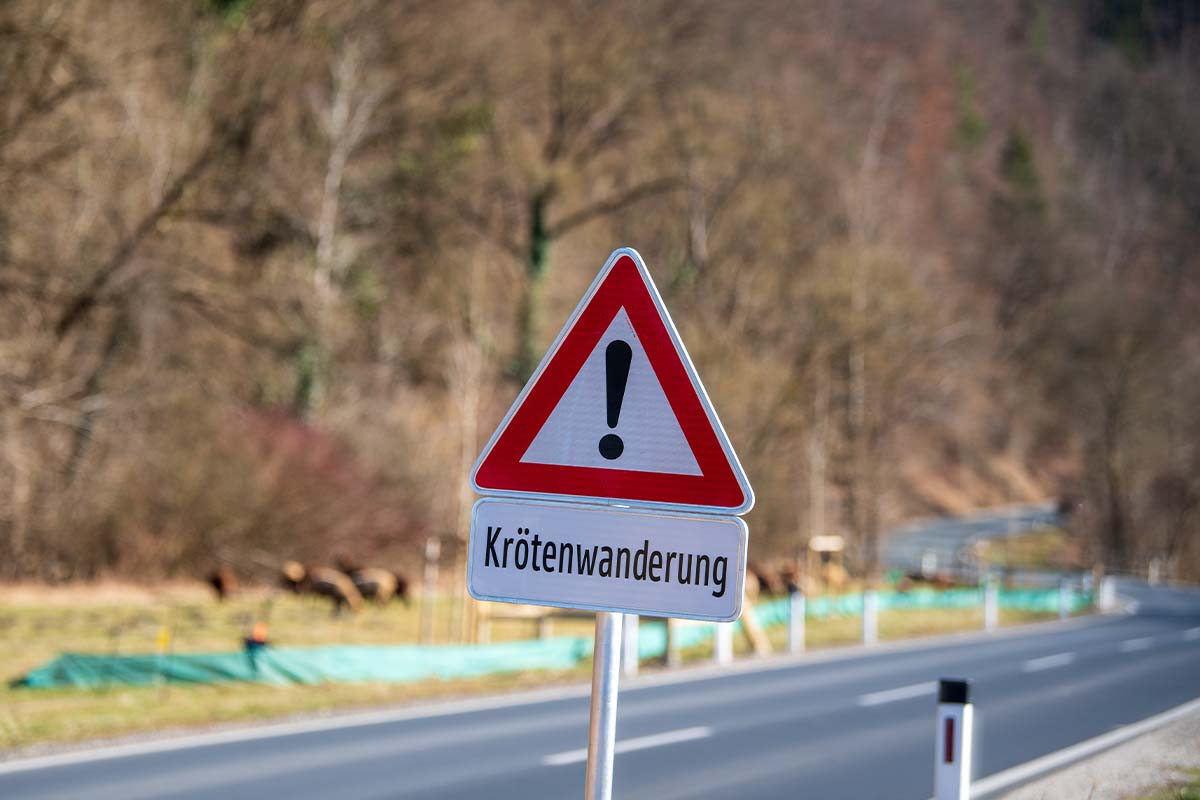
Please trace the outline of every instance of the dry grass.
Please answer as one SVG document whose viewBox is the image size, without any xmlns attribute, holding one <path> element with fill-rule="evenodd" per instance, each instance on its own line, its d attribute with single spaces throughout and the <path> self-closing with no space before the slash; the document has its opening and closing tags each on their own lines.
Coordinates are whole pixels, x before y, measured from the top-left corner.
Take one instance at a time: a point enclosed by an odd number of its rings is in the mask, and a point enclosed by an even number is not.
<svg viewBox="0 0 1200 800">
<path fill-rule="evenodd" d="M 3 661 L 1 679 L 11 679 L 63 652 L 122 654 L 155 652 L 159 634 L 164 627 L 170 632 L 171 649 L 176 652 L 226 651 L 238 649 L 256 621 L 267 621 L 271 641 L 278 646 L 345 644 L 416 644 L 421 616 L 419 600 L 407 605 L 395 602 L 383 607 L 370 605 L 360 613 L 333 616 L 326 601 L 267 591 L 248 593 L 225 603 L 214 603 L 210 594 L 185 585 L 152 592 L 113 585 L 104 587 L 94 598 L 75 590 L 43 589 L 41 595 L 25 589 L 7 590 L 0 596 L 0 648 L 11 655 Z M 449 642 L 454 608 L 450 598 L 439 596 L 433 600 L 432 642 Z M 493 642 L 535 637 L 537 624 L 531 620 L 497 620 L 492 623 Z M 586 620 L 562 619 L 553 622 L 554 635 L 591 635 L 591 623 Z"/>
<path fill-rule="evenodd" d="M 976 630 L 983 627 L 982 609 L 922 609 L 918 610 L 891 610 L 879 612 L 878 633 L 881 641 L 898 640 Z M 838 617 L 821 620 L 808 620 L 806 627 L 806 646 L 812 649 L 857 644 L 861 639 L 861 619 L 857 617 Z M 1055 618 L 1055 614 L 1002 610 L 999 621 L 1002 626 L 1016 625 Z M 772 647 L 781 650 L 787 647 L 787 626 L 778 626 L 767 631 Z M 735 647 L 740 651 L 749 651 L 749 644 L 743 641 Z"/>
<path fill-rule="evenodd" d="M 1200 800 L 1200 768 L 1182 770 L 1185 776 L 1183 779 L 1144 798 L 1144 800 Z"/>
<path fill-rule="evenodd" d="M 982 561 L 997 567 L 1017 569 L 1046 570 L 1083 568 L 1079 542 L 1074 540 L 1063 531 L 1055 528 L 1043 528 L 1020 535 L 985 541 L 980 545 L 979 556 Z"/>
<path fill-rule="evenodd" d="M 583 665 L 569 671 L 507 674 L 467 680 L 431 680 L 408 684 L 369 683 L 279 687 L 264 685 L 236 684 L 150 688 L 113 687 L 107 690 L 28 690 L 0 689 L 0 748 L 6 749 L 42 743 L 77 741 L 201 725 L 267 719 L 295 715 L 536 688 L 552 683 L 584 680 L 589 671 Z"/>
<path fill-rule="evenodd" d="M 159 631 L 165 625 L 172 633 L 172 648 L 178 652 L 232 650 L 241 646 L 241 638 L 257 619 L 269 620 L 271 640 L 278 645 L 413 643 L 417 638 L 420 615 L 418 604 L 369 608 L 359 615 L 334 618 L 325 603 L 265 592 L 219 604 L 192 585 L 149 590 L 112 584 L 97 591 L 9 588 L 0 593 L 0 652 L 6 653 L 1 678 L 12 679 L 63 652 L 119 653 L 154 652 Z M 42 690 L 0 688 L 0 748 L 18 748 L 40 743 L 75 741 L 147 731 L 514 690 L 586 679 L 591 667 L 586 662 L 571 670 L 500 675 L 468 680 L 430 680 L 407 684 L 336 684 L 283 687 L 238 684 L 207 686 Z M 939 609 L 881 613 L 880 638 L 891 639 L 975 629 L 983 623 L 978 610 Z M 815 648 L 852 643 L 859 639 L 858 618 L 809 620 L 808 644 Z M 492 638 L 497 641 L 534 637 L 537 625 L 531 621 L 493 621 Z M 434 631 L 441 642 L 448 638 L 452 611 L 449 600 L 440 597 L 434 604 Z M 590 620 L 555 620 L 553 635 L 592 635 Z M 704 660 L 712 655 L 708 643 L 685 652 L 685 660 Z M 787 631 L 777 627 L 769 632 L 773 647 L 784 648 Z M 1027 621 L 1038 615 L 1004 613 L 1005 624 Z M 748 649 L 744 641 L 737 642 L 739 652 Z"/>
</svg>

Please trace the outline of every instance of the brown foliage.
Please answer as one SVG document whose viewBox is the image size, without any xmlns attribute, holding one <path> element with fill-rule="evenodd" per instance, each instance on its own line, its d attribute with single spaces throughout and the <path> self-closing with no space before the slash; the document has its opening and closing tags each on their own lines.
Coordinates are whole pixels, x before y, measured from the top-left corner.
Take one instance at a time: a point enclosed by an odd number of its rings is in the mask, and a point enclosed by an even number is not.
<svg viewBox="0 0 1200 800">
<path fill-rule="evenodd" d="M 1069 489 L 1082 497 L 1081 529 L 1096 556 L 1131 568 L 1162 556 L 1180 573 L 1200 571 L 1200 341 L 1195 319 L 1200 198 L 1200 127 L 1193 19 L 1157 2 L 1158 15 L 1127 21 L 1115 4 L 728 3 L 297 0 L 47 3 L 19 0 L 0 5 L 0 466 L 0 578 L 197 574 L 213 563 L 235 564 L 245 577 L 267 579 L 283 556 L 314 562 L 348 551 L 370 564 L 405 565 L 428 534 L 462 540 L 471 499 L 464 480 L 480 444 L 612 246 L 635 245 L 644 253 L 757 489 L 753 543 L 758 558 L 794 555 L 811 533 L 845 533 L 854 569 L 876 572 L 881 531 L 910 514 L 1021 500 Z"/>
</svg>

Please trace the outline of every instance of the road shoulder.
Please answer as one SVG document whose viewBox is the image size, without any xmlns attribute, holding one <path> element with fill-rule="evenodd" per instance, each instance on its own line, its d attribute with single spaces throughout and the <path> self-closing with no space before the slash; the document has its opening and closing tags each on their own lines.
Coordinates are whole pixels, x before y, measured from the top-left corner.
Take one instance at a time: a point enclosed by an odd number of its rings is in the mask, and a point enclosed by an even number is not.
<svg viewBox="0 0 1200 800">
<path fill-rule="evenodd" d="M 1182 770 L 1200 768 L 1200 708 L 1195 708 L 1182 717 L 1159 728 L 999 796 L 1003 800 L 1068 800 L 1072 798 L 1086 798 L 1090 800 L 1124 800 L 1145 795 L 1184 777 Z"/>
</svg>

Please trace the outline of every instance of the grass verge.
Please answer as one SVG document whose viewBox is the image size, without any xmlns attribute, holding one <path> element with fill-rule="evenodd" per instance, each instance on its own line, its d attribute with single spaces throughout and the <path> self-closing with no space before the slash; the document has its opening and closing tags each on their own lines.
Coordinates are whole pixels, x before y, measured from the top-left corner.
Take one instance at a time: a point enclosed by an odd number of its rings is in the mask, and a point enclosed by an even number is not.
<svg viewBox="0 0 1200 800">
<path fill-rule="evenodd" d="M 1175 782 L 1170 786 L 1157 791 L 1147 796 L 1142 800 L 1200 800 L 1200 768 L 1182 769 L 1184 777 L 1181 781 Z"/>
<path fill-rule="evenodd" d="M 371 608 L 356 616 L 332 617 L 326 605 L 290 596 L 249 596 L 218 605 L 202 593 L 150 597 L 106 596 L 101 602 L 65 602 L 55 595 L 0 596 L 0 651 L 10 654 L 3 662 L 5 687 L 0 689 L 0 750 L 112 737 L 144 732 L 511 691 L 586 680 L 591 671 L 588 663 L 566 671 L 517 673 L 459 680 L 430 680 L 407 684 L 370 683 L 280 687 L 243 684 L 46 690 L 8 689 L 7 682 L 62 652 L 153 653 L 162 628 L 170 631 L 170 647 L 178 652 L 236 649 L 254 621 L 268 620 L 272 642 L 281 645 L 415 643 L 421 618 L 418 605 Z M 982 613 L 974 608 L 881 612 L 879 637 L 886 640 L 978 629 L 982 624 Z M 853 643 L 859 639 L 859 619 L 851 617 L 808 621 L 807 640 L 811 649 Z M 492 641 L 534 637 L 535 624 L 517 620 L 492 623 Z M 453 610 L 450 600 L 437 600 L 432 607 L 433 630 L 446 640 Z M 552 635 L 592 635 L 590 620 L 555 620 Z M 1046 618 L 1050 615 L 1004 612 L 1002 624 L 1015 624 Z M 683 653 L 686 661 L 710 659 L 711 645 L 705 644 Z M 786 630 L 777 627 L 768 632 L 774 649 L 786 648 Z M 749 649 L 741 637 L 735 644 L 741 653 Z"/>
</svg>

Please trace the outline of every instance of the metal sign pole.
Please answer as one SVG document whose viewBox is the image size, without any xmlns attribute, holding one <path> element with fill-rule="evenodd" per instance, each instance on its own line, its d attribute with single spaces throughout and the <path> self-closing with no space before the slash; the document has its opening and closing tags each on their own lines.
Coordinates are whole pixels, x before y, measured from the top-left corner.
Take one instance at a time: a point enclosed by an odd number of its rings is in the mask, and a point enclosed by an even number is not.
<svg viewBox="0 0 1200 800">
<path fill-rule="evenodd" d="M 593 673 L 588 740 L 588 752 L 585 793 L 585 800 L 611 800 L 620 663 L 620 646 L 623 616 L 619 612 L 597 612 L 596 618 Z"/>
</svg>

